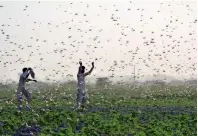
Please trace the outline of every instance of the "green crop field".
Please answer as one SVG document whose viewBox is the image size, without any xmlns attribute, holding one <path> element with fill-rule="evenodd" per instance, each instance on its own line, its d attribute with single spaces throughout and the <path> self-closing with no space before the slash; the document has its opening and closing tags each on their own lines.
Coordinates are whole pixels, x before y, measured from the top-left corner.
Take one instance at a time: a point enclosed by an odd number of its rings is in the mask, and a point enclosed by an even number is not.
<svg viewBox="0 0 198 136">
<path fill-rule="evenodd" d="M 38 135 L 43 136 L 47 135 L 51 136 L 71 136 L 75 135 L 92 136 L 162 136 L 195 136 L 197 131 L 196 96 L 196 88 L 188 86 L 171 86 L 167 85 L 163 86 L 131 86 L 133 87 L 117 85 L 105 87 L 99 87 L 91 85 L 88 86 L 89 102 L 81 109 L 73 112 L 73 107 L 75 106 L 76 92 L 76 87 L 73 85 L 60 85 L 58 86 L 48 86 L 33 92 L 31 105 L 33 111 L 29 111 L 24 108 L 20 113 L 16 107 L 16 99 L 11 99 L 14 93 L 13 89 L 7 89 L 1 90 L 0 100 L 0 134 L 3 136 L 10 136 L 8 135 L 21 136 Z"/>
</svg>

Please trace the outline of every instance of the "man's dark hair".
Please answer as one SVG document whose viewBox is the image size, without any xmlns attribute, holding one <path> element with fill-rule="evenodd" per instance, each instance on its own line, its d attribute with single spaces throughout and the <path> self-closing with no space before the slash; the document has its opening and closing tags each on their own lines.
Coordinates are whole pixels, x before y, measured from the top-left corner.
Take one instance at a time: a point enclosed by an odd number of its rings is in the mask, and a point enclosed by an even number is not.
<svg viewBox="0 0 198 136">
<path fill-rule="evenodd" d="M 26 67 L 22 69 L 23 73 L 28 69 Z"/>
</svg>

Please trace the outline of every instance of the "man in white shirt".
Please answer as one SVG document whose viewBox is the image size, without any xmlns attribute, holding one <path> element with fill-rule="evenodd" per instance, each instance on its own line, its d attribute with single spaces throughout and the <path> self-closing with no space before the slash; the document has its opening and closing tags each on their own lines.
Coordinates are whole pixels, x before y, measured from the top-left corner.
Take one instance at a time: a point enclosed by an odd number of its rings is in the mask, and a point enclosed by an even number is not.
<svg viewBox="0 0 198 136">
<path fill-rule="evenodd" d="M 78 81 L 77 96 L 77 101 L 76 99 L 77 103 L 77 108 L 79 108 L 82 104 L 86 102 L 87 98 L 87 96 L 85 90 L 85 77 L 91 74 L 94 68 L 94 62 L 92 62 L 92 68 L 87 72 L 85 72 L 85 67 L 83 66 L 81 61 L 78 63 L 80 64 L 77 76 Z"/>
<path fill-rule="evenodd" d="M 22 70 L 23 72 L 20 77 L 19 82 L 18 88 L 16 96 L 17 96 L 18 104 L 19 102 L 18 109 L 21 110 L 22 108 L 22 96 L 23 94 L 26 98 L 28 103 L 26 106 L 26 108 L 31 109 L 29 105 L 29 103 L 31 99 L 31 95 L 29 91 L 25 89 L 25 83 L 31 81 L 37 82 L 36 80 L 28 79 L 29 73 L 33 79 L 34 77 L 35 79 L 35 74 L 33 70 L 31 69 L 33 68 L 23 68 Z"/>
</svg>

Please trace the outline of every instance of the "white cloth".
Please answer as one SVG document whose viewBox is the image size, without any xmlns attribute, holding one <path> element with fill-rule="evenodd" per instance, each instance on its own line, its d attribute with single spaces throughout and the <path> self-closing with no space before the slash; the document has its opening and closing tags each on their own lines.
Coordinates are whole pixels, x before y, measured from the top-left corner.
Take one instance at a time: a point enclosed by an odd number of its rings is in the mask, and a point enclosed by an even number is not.
<svg viewBox="0 0 198 136">
<path fill-rule="evenodd" d="M 25 72 L 21 74 L 19 81 L 18 90 L 20 93 L 23 89 L 24 90 L 27 76 L 28 74 L 28 70 L 26 71 Z"/>
<path fill-rule="evenodd" d="M 85 93 L 85 75 L 82 73 L 81 73 L 77 75 L 78 82 L 78 86 L 77 91 L 80 93 Z"/>
<path fill-rule="evenodd" d="M 77 92 L 77 105 L 78 107 L 84 102 L 87 100 L 85 89 L 85 75 L 83 73 L 79 73 L 77 76 L 78 81 Z"/>
</svg>

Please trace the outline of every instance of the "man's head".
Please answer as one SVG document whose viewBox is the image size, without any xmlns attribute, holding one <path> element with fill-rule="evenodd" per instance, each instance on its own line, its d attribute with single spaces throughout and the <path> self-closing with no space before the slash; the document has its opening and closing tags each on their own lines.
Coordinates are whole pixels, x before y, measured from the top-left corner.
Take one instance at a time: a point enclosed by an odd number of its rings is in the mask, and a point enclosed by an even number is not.
<svg viewBox="0 0 198 136">
<path fill-rule="evenodd" d="M 26 72 L 27 68 L 26 67 L 22 69 L 23 73 Z"/>
<path fill-rule="evenodd" d="M 85 66 L 82 66 L 81 71 L 81 73 L 84 73 L 85 71 Z"/>
<path fill-rule="evenodd" d="M 32 68 L 28 68 L 28 69 L 30 72 L 31 77 L 34 79 L 35 78 L 35 74 Z"/>
</svg>

